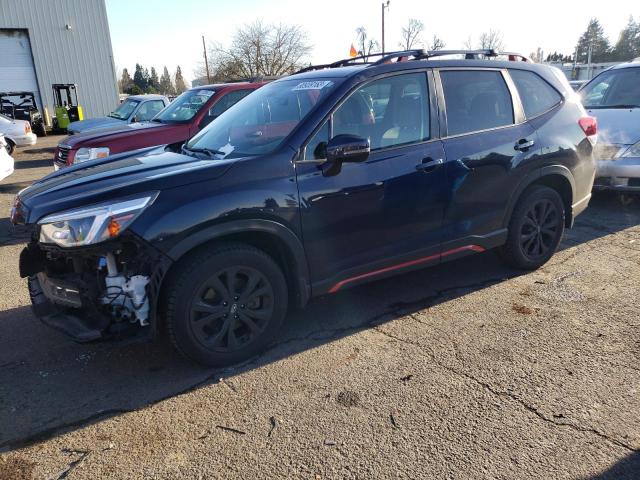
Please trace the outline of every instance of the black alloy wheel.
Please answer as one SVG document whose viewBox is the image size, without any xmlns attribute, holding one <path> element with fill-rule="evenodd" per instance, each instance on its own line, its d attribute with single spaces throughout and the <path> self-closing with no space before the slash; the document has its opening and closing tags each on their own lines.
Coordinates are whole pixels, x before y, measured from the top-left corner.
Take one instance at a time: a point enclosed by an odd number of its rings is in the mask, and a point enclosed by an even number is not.
<svg viewBox="0 0 640 480">
<path fill-rule="evenodd" d="M 160 310 L 165 319 L 168 334 L 177 350 L 196 362 L 212 366 L 224 366 L 244 361 L 258 354 L 274 340 L 286 315 L 288 304 L 288 290 L 284 274 L 277 263 L 266 253 L 249 245 L 233 243 L 203 247 L 181 259 L 167 281 Z"/>
<path fill-rule="evenodd" d="M 533 185 L 522 194 L 511 216 L 508 229 L 507 241 L 499 250 L 501 257 L 510 265 L 519 269 L 533 270 L 540 267 L 550 259 L 557 249 L 563 235 L 565 223 L 565 208 L 562 199 L 557 191 L 544 185 Z"/>
<path fill-rule="evenodd" d="M 237 350 L 252 342 L 264 332 L 274 311 L 274 293 L 271 284 L 264 274 L 253 268 L 247 267 L 230 267 L 217 272 L 204 282 L 191 300 L 190 323 L 193 334 L 205 348 L 219 352 L 229 352 Z"/>
<path fill-rule="evenodd" d="M 554 243 L 559 228 L 558 221 L 559 213 L 552 201 L 544 198 L 532 204 L 526 214 L 522 223 L 520 237 L 521 247 L 523 251 L 529 258 L 533 259 L 544 256 L 549 252 L 549 250 L 555 247 Z"/>
</svg>

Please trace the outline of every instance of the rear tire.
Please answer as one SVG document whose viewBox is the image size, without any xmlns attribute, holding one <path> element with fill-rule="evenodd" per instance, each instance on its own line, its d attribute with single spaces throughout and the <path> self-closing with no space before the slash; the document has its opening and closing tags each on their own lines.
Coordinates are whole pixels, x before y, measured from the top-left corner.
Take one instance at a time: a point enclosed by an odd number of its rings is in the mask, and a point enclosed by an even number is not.
<svg viewBox="0 0 640 480">
<path fill-rule="evenodd" d="M 555 253 L 563 235 L 565 222 L 565 210 L 563 201 L 557 191 L 542 185 L 534 185 L 523 193 L 512 214 L 509 225 L 507 242 L 500 249 L 501 256 L 506 263 L 518 269 L 533 270 L 545 264 Z"/>
<path fill-rule="evenodd" d="M 167 285 L 164 308 L 168 334 L 175 348 L 187 357 L 199 363 L 210 366 L 224 366 L 244 361 L 260 353 L 276 336 L 285 318 L 288 304 L 288 291 L 284 274 L 274 260 L 264 252 L 248 245 L 238 244 L 216 246 L 207 251 L 202 251 L 183 260 Z"/>
</svg>

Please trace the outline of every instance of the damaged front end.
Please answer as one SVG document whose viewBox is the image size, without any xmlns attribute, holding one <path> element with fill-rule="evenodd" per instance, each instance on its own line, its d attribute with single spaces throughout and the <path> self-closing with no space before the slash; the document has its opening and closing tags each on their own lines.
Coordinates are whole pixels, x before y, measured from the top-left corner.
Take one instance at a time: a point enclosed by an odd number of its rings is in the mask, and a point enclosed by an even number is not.
<svg viewBox="0 0 640 480">
<path fill-rule="evenodd" d="M 20 275 L 27 278 L 34 313 L 46 324 L 69 335 L 78 342 L 87 342 L 103 339 L 120 340 L 136 338 L 150 340 L 156 333 L 155 311 L 161 282 L 170 264 L 170 260 L 133 234 L 125 233 L 119 239 L 95 246 L 69 250 L 33 241 L 22 251 L 20 258 Z"/>
<path fill-rule="evenodd" d="M 157 191 L 146 194 L 90 205 L 45 216 L 35 225 L 32 240 L 22 252 L 20 258 L 20 275 L 27 279 L 34 312 L 44 323 L 68 334 L 80 343 L 108 338 L 121 339 L 136 337 L 148 338 L 154 336 L 156 331 L 155 312 L 161 280 L 172 261 L 128 229 L 133 222 L 157 197 Z M 14 212 L 28 212 L 21 202 L 19 193 Z M 26 216 L 15 213 L 11 218 L 17 223 Z"/>
</svg>

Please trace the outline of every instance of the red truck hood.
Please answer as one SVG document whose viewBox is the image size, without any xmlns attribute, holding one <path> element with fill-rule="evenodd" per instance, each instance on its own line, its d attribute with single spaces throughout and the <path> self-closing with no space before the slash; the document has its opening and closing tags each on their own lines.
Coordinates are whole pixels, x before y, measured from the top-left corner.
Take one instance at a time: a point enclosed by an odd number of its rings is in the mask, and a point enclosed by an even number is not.
<svg viewBox="0 0 640 480">
<path fill-rule="evenodd" d="M 155 122 L 126 124 L 121 126 L 108 127 L 103 129 L 94 130 L 69 136 L 61 141 L 59 145 L 67 146 L 73 148 L 77 145 L 92 142 L 97 139 L 103 140 L 108 142 L 138 135 L 146 135 L 150 133 L 157 135 L 167 134 L 176 130 L 183 131 L 186 126 L 183 124 L 163 124 Z"/>
</svg>

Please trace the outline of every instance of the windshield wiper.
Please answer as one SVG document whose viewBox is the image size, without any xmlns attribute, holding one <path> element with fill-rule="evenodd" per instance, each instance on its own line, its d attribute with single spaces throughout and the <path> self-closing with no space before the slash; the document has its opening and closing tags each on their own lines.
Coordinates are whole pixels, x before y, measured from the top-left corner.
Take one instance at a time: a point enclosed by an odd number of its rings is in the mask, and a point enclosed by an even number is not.
<svg viewBox="0 0 640 480">
<path fill-rule="evenodd" d="M 158 123 L 163 123 L 163 121 L 157 118 L 154 118 L 150 121 Z"/>
<path fill-rule="evenodd" d="M 640 105 L 628 104 L 615 104 L 611 105 L 605 105 L 589 106 L 585 108 L 592 109 L 627 109 L 640 108 Z"/>
<path fill-rule="evenodd" d="M 213 149 L 203 148 L 191 148 L 184 145 L 182 147 L 182 152 L 188 155 L 192 153 L 202 153 L 206 154 L 210 158 L 214 158 L 215 155 L 225 155 L 225 152 Z"/>
</svg>

